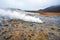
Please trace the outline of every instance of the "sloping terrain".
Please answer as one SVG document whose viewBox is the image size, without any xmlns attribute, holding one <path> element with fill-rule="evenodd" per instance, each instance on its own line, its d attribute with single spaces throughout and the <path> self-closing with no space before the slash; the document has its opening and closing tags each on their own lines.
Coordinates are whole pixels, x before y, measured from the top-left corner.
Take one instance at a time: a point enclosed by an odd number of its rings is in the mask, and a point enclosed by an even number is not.
<svg viewBox="0 0 60 40">
<path fill-rule="evenodd" d="M 55 12 L 60 12 L 60 5 L 55 5 L 57 6 L 52 6 L 44 9 L 44 11 Z"/>
<path fill-rule="evenodd" d="M 14 19 L 9 20 L 11 19 L 0 18 L 0 40 L 60 40 L 60 16 L 47 16 L 39 15 L 34 15 L 37 17 L 38 16 L 40 19 L 44 21 L 45 22 L 41 24 L 37 23 L 26 22 L 19 19 L 18 20 Z"/>
</svg>

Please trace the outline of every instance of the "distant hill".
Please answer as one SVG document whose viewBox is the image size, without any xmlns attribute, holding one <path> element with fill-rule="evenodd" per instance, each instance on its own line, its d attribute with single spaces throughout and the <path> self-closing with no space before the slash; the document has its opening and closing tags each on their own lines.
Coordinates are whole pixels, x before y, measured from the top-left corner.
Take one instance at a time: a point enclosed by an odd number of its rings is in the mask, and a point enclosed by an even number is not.
<svg viewBox="0 0 60 40">
<path fill-rule="evenodd" d="M 55 16 L 53 15 L 58 16 L 60 16 L 60 5 L 56 6 L 52 6 L 44 9 L 42 9 L 35 11 L 25 11 L 27 12 L 31 12 L 40 14 L 50 16 Z"/>
<path fill-rule="evenodd" d="M 60 5 L 56 6 L 52 6 L 45 9 L 44 10 L 44 11 L 55 12 L 60 12 Z"/>
</svg>

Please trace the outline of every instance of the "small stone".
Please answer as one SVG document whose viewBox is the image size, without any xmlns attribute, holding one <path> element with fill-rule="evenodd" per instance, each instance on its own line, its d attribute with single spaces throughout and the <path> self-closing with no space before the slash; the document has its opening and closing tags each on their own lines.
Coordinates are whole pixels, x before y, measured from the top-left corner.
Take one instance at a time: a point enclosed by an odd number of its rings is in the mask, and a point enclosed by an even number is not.
<svg viewBox="0 0 60 40">
<path fill-rule="evenodd" d="M 60 29 L 58 29 L 58 32 L 60 32 Z"/>
<path fill-rule="evenodd" d="M 50 32 L 49 31 L 49 35 L 54 35 L 54 33 Z"/>
<path fill-rule="evenodd" d="M 29 35 L 27 36 L 31 38 L 31 36 Z"/>
<path fill-rule="evenodd" d="M 44 30 L 38 30 L 38 32 L 42 32 Z"/>
<path fill-rule="evenodd" d="M 24 40 L 27 40 L 27 38 L 24 38 Z"/>
<path fill-rule="evenodd" d="M 53 30 L 55 30 L 55 28 L 50 28 Z"/>
<path fill-rule="evenodd" d="M 24 35 L 22 34 L 21 33 L 20 38 L 24 38 Z"/>
<path fill-rule="evenodd" d="M 33 36 L 34 36 L 34 34 L 30 34 Z"/>
</svg>

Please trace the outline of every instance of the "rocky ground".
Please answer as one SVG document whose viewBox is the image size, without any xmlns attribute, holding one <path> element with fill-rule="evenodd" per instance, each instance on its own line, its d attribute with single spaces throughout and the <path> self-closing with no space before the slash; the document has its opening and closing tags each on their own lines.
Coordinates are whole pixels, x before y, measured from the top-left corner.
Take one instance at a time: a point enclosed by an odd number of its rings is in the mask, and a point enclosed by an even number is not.
<svg viewBox="0 0 60 40">
<path fill-rule="evenodd" d="M 21 20 L 17 19 L 19 20 L 13 19 L 9 20 L 11 19 L 0 18 L 0 40 L 60 40 L 60 16 L 46 16 L 48 17 L 44 16 L 39 16 L 41 19 L 42 20 L 45 22 L 41 24 L 37 23 L 25 22 Z M 37 16 L 36 15 L 36 17 L 37 17 Z"/>
</svg>

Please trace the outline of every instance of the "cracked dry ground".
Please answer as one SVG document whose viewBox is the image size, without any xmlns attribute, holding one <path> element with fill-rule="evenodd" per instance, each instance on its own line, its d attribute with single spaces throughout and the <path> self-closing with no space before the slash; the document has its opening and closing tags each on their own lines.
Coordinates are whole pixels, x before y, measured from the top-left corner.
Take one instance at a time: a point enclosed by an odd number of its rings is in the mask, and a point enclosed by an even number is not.
<svg viewBox="0 0 60 40">
<path fill-rule="evenodd" d="M 53 25 L 44 24 L 46 23 L 41 24 L 35 23 L 30 23 L 19 20 L 18 21 L 14 20 L 12 20 L 7 23 L 9 24 L 3 25 L 1 26 L 0 24 L 0 40 L 60 40 L 60 28 L 55 27 L 55 25 L 51 24 Z M 5 22 L 5 20 L 1 20 L 4 22 Z"/>
</svg>

